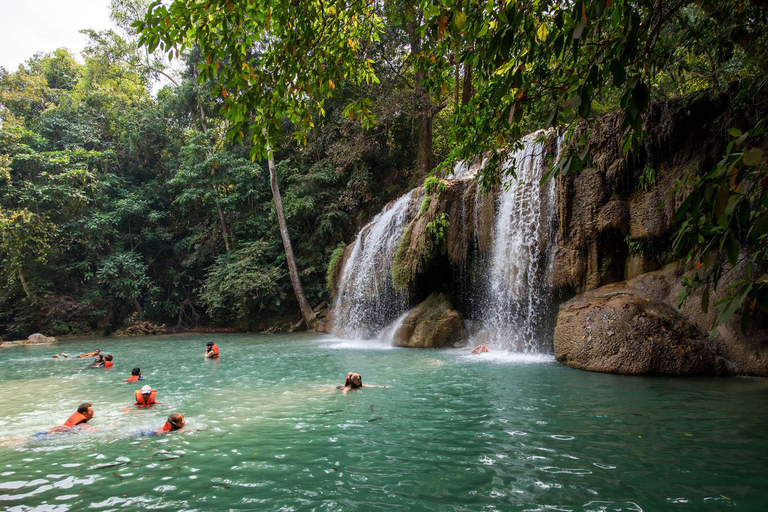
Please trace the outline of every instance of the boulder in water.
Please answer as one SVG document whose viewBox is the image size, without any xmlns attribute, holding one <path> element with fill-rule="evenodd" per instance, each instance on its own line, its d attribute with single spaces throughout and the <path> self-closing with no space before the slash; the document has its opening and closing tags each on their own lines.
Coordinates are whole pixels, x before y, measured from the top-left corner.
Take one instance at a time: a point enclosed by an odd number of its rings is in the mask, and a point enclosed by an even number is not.
<svg viewBox="0 0 768 512">
<path fill-rule="evenodd" d="M 15 340 L 0 342 L 0 346 L 7 348 L 15 346 L 37 345 L 44 344 L 49 344 L 58 343 L 57 338 L 53 337 L 49 337 L 44 335 L 40 333 L 35 333 L 30 335 L 27 339 L 21 340 Z"/>
<path fill-rule="evenodd" d="M 408 314 L 394 333 L 393 340 L 393 346 L 415 348 L 438 348 L 463 346 L 466 342 L 467 336 L 461 316 L 453 308 L 449 298 L 441 293 L 434 292 L 427 299 L 412 310 Z"/>
<path fill-rule="evenodd" d="M 574 368 L 602 372 L 643 375 L 715 375 L 728 373 L 727 363 L 715 354 L 715 346 L 703 330 L 668 304 L 649 297 L 626 283 L 618 283 L 584 293 L 561 305 L 554 337 L 555 356 L 558 361 Z"/>
</svg>

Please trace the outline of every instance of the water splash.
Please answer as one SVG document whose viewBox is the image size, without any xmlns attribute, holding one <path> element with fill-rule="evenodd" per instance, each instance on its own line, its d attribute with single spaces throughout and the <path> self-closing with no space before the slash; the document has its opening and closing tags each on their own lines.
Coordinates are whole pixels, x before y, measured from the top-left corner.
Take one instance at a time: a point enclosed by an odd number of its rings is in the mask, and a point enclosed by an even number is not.
<svg viewBox="0 0 768 512">
<path fill-rule="evenodd" d="M 336 318 L 334 324 L 334 335 L 346 338 L 369 338 L 382 329 L 395 318 L 408 308 L 408 292 L 395 289 L 391 278 L 392 262 L 403 232 L 413 214 L 411 206 L 415 195 L 419 193 L 420 189 L 414 189 L 389 205 L 361 230 L 356 239 L 352 250 L 344 265 L 334 307 Z"/>
</svg>

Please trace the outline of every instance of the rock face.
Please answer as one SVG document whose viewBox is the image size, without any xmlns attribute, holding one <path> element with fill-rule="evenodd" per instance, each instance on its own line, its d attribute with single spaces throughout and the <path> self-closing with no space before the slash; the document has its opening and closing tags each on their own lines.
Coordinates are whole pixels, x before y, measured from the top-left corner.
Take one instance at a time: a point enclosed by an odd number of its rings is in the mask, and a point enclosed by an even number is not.
<svg viewBox="0 0 768 512">
<path fill-rule="evenodd" d="M 433 293 L 423 302 L 411 311 L 394 333 L 393 345 L 399 347 L 422 348 L 435 348 L 463 346 L 466 342 L 466 331 L 459 313 L 453 309 L 450 300 L 443 294 Z"/>
<path fill-rule="evenodd" d="M 574 368 L 602 372 L 643 375 L 714 375 L 727 373 L 726 363 L 715 354 L 715 345 L 697 325 L 667 304 L 648 298 L 630 285 L 619 283 L 583 294 L 561 305 L 554 340 L 555 356 L 558 361 Z"/>
</svg>

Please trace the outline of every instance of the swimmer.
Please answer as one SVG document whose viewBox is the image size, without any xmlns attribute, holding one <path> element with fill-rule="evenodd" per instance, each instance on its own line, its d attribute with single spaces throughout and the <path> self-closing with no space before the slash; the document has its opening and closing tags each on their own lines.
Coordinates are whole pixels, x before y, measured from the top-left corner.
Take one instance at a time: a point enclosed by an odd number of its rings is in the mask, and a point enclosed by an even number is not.
<svg viewBox="0 0 768 512">
<path fill-rule="evenodd" d="M 97 348 L 92 352 L 79 355 L 78 358 L 83 358 L 99 356 L 100 354 L 100 349 Z"/>
<path fill-rule="evenodd" d="M 108 368 L 112 367 L 114 365 L 113 361 L 113 357 L 111 354 L 107 354 L 104 358 L 104 365 L 105 369 Z"/>
<path fill-rule="evenodd" d="M 182 429 L 186 424 L 184 416 L 180 413 L 172 413 L 168 418 L 163 427 L 157 431 L 157 434 L 164 434 L 164 433 L 177 431 Z"/>
<path fill-rule="evenodd" d="M 50 357 L 52 358 L 67 358 L 69 357 L 67 353 L 62 352 L 59 354 L 55 354 Z"/>
<path fill-rule="evenodd" d="M 105 357 L 102 355 L 98 355 L 95 359 L 93 364 L 89 367 L 92 368 L 104 368 L 105 366 Z"/>
<path fill-rule="evenodd" d="M 131 372 L 131 376 L 123 382 L 134 382 L 142 380 L 145 380 L 141 373 L 141 371 L 139 367 L 134 367 Z"/>
<path fill-rule="evenodd" d="M 219 357 L 219 349 L 218 345 L 217 345 L 212 342 L 208 342 L 206 346 L 206 349 L 205 358 L 209 358 L 218 359 Z"/>
<path fill-rule="evenodd" d="M 343 386 L 338 386 L 337 389 L 342 389 L 345 396 L 349 390 L 358 389 L 365 387 L 385 388 L 388 386 L 372 385 L 366 385 L 362 383 L 362 378 L 360 373 L 349 372 L 346 378 L 345 382 Z"/>
<path fill-rule="evenodd" d="M 141 436 L 148 437 L 167 434 L 167 433 L 181 430 L 186 424 L 184 416 L 180 413 L 173 413 L 167 419 L 163 427 L 155 431 L 142 431 L 137 434 Z"/>
<path fill-rule="evenodd" d="M 50 429 L 48 433 L 64 432 L 69 430 L 78 425 L 86 426 L 87 422 L 94 417 L 94 411 L 91 403 L 81 403 L 78 408 L 77 411 L 70 416 L 63 425 Z"/>
<path fill-rule="evenodd" d="M 477 354 L 490 352 L 486 346 L 482 345 L 478 345 L 478 346 L 474 348 L 471 352 L 471 354 Z"/>
<path fill-rule="evenodd" d="M 139 390 L 134 390 L 136 402 L 133 404 L 137 407 L 144 408 L 148 408 L 156 404 L 156 398 L 157 390 L 152 389 L 149 385 L 145 385 Z"/>
</svg>

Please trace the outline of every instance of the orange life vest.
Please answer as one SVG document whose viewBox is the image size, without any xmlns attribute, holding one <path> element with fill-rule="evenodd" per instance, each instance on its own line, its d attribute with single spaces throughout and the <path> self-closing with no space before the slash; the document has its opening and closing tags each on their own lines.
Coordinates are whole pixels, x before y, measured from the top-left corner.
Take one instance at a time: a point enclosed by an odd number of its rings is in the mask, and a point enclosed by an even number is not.
<svg viewBox="0 0 768 512">
<path fill-rule="evenodd" d="M 113 361 L 105 361 L 105 368 L 108 368 L 113 366 Z"/>
<path fill-rule="evenodd" d="M 214 344 L 212 347 L 213 354 L 212 358 L 219 358 L 219 349 L 218 345 Z"/>
<path fill-rule="evenodd" d="M 135 390 L 136 405 L 143 407 L 148 407 L 155 404 L 155 402 L 157 391 L 153 389 L 149 395 L 145 395 L 141 394 L 140 390 Z"/>
<path fill-rule="evenodd" d="M 173 430 L 173 426 L 171 425 L 169 421 L 166 421 L 164 425 L 161 430 L 166 432 L 171 431 Z"/>
<path fill-rule="evenodd" d="M 78 412 L 75 412 L 69 417 L 63 425 L 63 427 L 71 428 L 81 423 L 85 423 L 89 420 L 85 416 Z"/>
<path fill-rule="evenodd" d="M 124 381 L 127 382 L 134 382 L 138 381 L 140 377 L 135 375 L 133 375 Z"/>
</svg>

